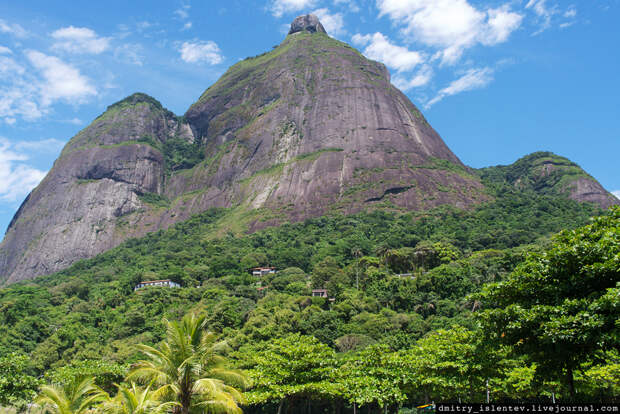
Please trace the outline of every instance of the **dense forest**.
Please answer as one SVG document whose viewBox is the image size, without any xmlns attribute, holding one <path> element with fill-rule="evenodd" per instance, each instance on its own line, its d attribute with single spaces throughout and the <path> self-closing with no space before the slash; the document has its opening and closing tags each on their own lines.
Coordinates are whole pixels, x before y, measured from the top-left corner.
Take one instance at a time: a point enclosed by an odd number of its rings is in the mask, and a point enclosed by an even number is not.
<svg viewBox="0 0 620 414">
<path fill-rule="evenodd" d="M 353 412 L 413 412 L 419 403 L 435 401 L 484 401 L 488 392 L 493 401 L 524 400 L 609 401 L 620 395 L 620 285 L 620 207 L 605 211 L 556 195 L 520 189 L 497 180 L 497 173 L 486 171 L 493 200 L 468 211 L 445 207 L 421 213 L 374 211 L 345 216 L 331 215 L 241 235 L 218 232 L 229 217 L 226 209 L 213 209 L 167 229 L 130 241 L 92 259 L 84 260 L 59 273 L 0 289 L 0 405 L 26 411 L 33 400 L 58 412 L 83 412 L 93 407 L 118 412 L 265 412 L 292 413 Z M 154 287 L 133 291 L 141 280 L 172 279 L 182 288 Z M 256 277 L 248 270 L 257 266 L 274 266 L 278 273 Z M 327 297 L 312 297 L 312 289 L 327 289 Z"/>
</svg>

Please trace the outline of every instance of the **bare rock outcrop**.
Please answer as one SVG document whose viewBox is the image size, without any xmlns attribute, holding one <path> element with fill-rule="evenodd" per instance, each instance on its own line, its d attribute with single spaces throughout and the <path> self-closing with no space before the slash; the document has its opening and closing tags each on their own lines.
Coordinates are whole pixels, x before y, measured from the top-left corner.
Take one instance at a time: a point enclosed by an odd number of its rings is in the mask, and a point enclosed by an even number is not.
<svg viewBox="0 0 620 414">
<path fill-rule="evenodd" d="M 0 276 L 8 283 L 60 270 L 83 258 L 91 257 L 116 245 L 125 239 L 128 233 L 122 230 L 123 218 L 146 207 L 139 195 L 162 192 L 164 176 L 164 157 L 154 144 L 163 143 L 171 136 L 179 135 L 191 140 L 190 131 L 174 115 L 163 109 L 159 103 L 143 94 L 136 94 L 114 105 L 69 142 L 49 173 L 24 202 L 13 219 L 0 248 Z"/>
<path fill-rule="evenodd" d="M 288 35 L 304 31 L 307 31 L 311 33 L 319 32 L 320 33 L 326 33 L 326 32 L 323 26 L 320 22 L 317 16 L 313 14 L 307 14 L 295 18 L 291 25 Z"/>
</svg>

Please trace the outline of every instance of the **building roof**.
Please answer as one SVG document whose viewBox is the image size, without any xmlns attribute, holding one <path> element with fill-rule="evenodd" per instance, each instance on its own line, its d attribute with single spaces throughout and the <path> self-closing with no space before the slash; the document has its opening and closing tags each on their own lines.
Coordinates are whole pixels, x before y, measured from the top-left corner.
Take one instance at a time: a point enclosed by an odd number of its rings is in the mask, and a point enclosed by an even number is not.
<svg viewBox="0 0 620 414">
<path fill-rule="evenodd" d="M 159 282 L 172 282 L 172 280 L 168 279 L 164 279 L 166 280 L 159 280 L 145 281 L 141 281 L 140 284 L 158 283 Z M 172 283 L 177 283 L 175 282 L 174 282 Z"/>
</svg>

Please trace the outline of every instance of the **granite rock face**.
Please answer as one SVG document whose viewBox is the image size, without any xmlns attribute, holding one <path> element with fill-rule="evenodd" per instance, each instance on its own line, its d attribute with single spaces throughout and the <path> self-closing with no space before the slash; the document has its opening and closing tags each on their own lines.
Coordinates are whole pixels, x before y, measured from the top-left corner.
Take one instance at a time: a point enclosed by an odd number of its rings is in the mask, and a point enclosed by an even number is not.
<svg viewBox="0 0 620 414">
<path fill-rule="evenodd" d="M 312 14 L 307 15 L 303 15 L 298 17 L 292 22 L 291 27 L 289 31 L 288 35 L 295 33 L 305 31 L 312 33 L 318 32 L 321 33 L 327 33 L 318 18 L 318 17 Z"/>
<path fill-rule="evenodd" d="M 462 164 L 410 100 L 392 85 L 385 65 L 367 59 L 352 47 L 329 37 L 315 15 L 305 15 L 294 20 L 290 35 L 273 51 L 236 63 L 179 118 L 151 97 L 137 93 L 117 103 L 69 141 L 47 176 L 28 196 L 14 218 L 0 247 L 0 285 L 62 270 L 80 259 L 92 257 L 127 240 L 171 225 L 213 207 L 228 207 L 234 212 L 255 216 L 246 223 L 250 231 L 287 221 L 295 221 L 332 212 L 347 213 L 376 209 L 396 211 L 425 210 L 446 203 L 463 209 L 489 199 L 478 173 Z M 579 197 L 595 200 L 595 192 L 585 184 L 576 184 Z"/>
<path fill-rule="evenodd" d="M 0 279 L 8 283 L 60 270 L 80 259 L 93 256 L 120 243 L 127 236 L 117 228 L 123 217 L 136 212 L 145 207 L 139 196 L 148 193 L 160 193 L 163 189 L 163 154 L 145 141 L 164 143 L 170 136 L 182 136 L 192 141 L 191 129 L 166 110 L 157 102 L 143 94 L 136 94 L 112 106 L 69 142 L 49 173 L 24 202 L 14 217 L 0 247 Z"/>
</svg>

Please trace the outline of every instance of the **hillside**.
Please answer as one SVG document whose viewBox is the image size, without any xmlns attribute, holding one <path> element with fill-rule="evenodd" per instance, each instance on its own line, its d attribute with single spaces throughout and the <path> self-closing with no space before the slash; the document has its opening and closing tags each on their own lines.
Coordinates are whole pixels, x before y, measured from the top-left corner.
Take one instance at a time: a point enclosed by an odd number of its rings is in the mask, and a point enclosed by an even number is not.
<svg viewBox="0 0 620 414">
<path fill-rule="evenodd" d="M 595 203 L 603 208 L 618 204 L 618 199 L 608 192 L 591 176 L 580 167 L 568 159 L 549 152 L 536 152 L 523 157 L 510 165 L 484 168 L 480 170 L 480 175 L 485 182 L 496 184 L 506 183 L 524 191 L 534 191 L 540 194 L 559 195 L 578 201 Z"/>
<path fill-rule="evenodd" d="M 227 337 L 258 328 L 252 320 L 252 309 L 270 300 L 260 298 L 256 283 L 261 281 L 248 273 L 249 268 L 268 264 L 287 271 L 270 281 L 262 281 L 271 294 L 286 294 L 289 301 L 305 300 L 312 287 L 329 287 L 340 304 L 351 294 L 356 270 L 356 257 L 365 256 L 365 266 L 376 266 L 380 273 L 362 271 L 363 301 L 371 303 L 377 318 L 387 308 L 421 319 L 418 336 L 431 328 L 447 325 L 452 317 L 463 318 L 467 306 L 465 296 L 502 273 L 510 270 L 519 260 L 521 247 L 538 241 L 561 229 L 585 224 L 589 216 L 598 212 L 594 207 L 555 196 L 546 196 L 506 189 L 494 195 L 495 200 L 467 212 L 449 207 L 415 215 L 380 212 L 327 216 L 263 230 L 239 238 L 230 234 L 214 238 L 213 233 L 230 219 L 231 212 L 224 209 L 210 210 L 168 230 L 152 233 L 143 238 L 130 240 L 120 246 L 94 258 L 80 262 L 61 272 L 0 290 L 0 351 L 32 352 L 39 370 L 102 354 L 119 361 L 127 357 L 128 345 L 137 341 L 157 341 L 162 316 L 177 317 L 191 309 L 208 309 L 218 321 L 212 326 Z M 451 262 L 453 267 L 443 268 L 429 279 L 418 279 L 412 286 L 412 297 L 402 299 L 396 307 L 385 289 L 400 289 L 411 282 L 394 279 L 389 274 L 426 270 Z M 177 290 L 157 289 L 137 296 L 132 289 L 140 280 L 167 279 L 178 281 L 185 288 Z M 379 341 L 385 336 L 343 327 L 319 338 L 332 345 L 339 336 L 356 333 L 368 335 Z M 429 256 L 427 262 L 414 264 L 415 249 Z M 455 289 L 442 285 L 445 277 L 454 278 Z M 387 267 L 380 256 L 389 250 L 392 255 Z M 481 268 L 470 268 L 473 262 L 482 261 Z M 428 313 L 427 304 L 433 303 L 434 310 Z M 241 335 L 235 341 L 252 340 Z M 470 270 L 452 273 L 463 266 Z"/>
</svg>

